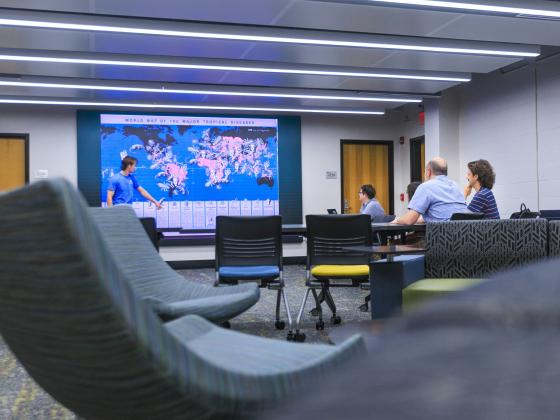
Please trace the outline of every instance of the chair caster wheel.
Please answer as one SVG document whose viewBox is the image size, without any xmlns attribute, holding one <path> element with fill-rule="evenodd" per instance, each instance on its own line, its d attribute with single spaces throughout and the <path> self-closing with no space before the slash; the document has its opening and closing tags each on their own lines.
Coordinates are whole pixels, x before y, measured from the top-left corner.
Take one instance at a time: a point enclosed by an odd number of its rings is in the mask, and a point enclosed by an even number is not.
<svg viewBox="0 0 560 420">
<path fill-rule="evenodd" d="M 283 330 L 285 327 L 285 322 L 283 321 L 276 321 L 275 324 L 275 328 L 279 330 Z"/>
<path fill-rule="evenodd" d="M 316 307 L 314 308 L 310 311 L 311 316 L 319 316 L 319 309 Z"/>
<path fill-rule="evenodd" d="M 331 322 L 336 325 L 341 323 L 341 317 L 336 315 L 333 315 L 331 319 Z"/>
<path fill-rule="evenodd" d="M 229 329 L 231 328 L 231 325 L 229 321 L 227 321 L 223 323 L 220 325 L 224 328 Z"/>
<path fill-rule="evenodd" d="M 369 305 L 366 303 L 363 304 L 359 306 L 359 310 L 362 312 L 368 312 L 369 310 Z"/>
<path fill-rule="evenodd" d="M 325 325 L 324 321 L 320 320 L 322 321 L 317 321 L 316 324 L 316 329 L 319 330 L 324 330 L 325 326 Z"/>
<path fill-rule="evenodd" d="M 289 341 L 296 341 L 295 338 L 295 336 L 293 332 L 291 331 L 289 331 L 286 338 L 288 342 Z"/>
<path fill-rule="evenodd" d="M 305 334 L 304 333 L 296 332 L 294 337 L 294 341 L 297 342 L 304 342 L 306 338 Z"/>
</svg>

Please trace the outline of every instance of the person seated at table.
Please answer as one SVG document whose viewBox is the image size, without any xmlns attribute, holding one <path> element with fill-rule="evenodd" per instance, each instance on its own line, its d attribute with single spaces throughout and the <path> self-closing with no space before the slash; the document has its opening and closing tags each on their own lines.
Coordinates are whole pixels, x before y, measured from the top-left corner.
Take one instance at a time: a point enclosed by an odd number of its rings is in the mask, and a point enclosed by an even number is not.
<svg viewBox="0 0 560 420">
<path fill-rule="evenodd" d="M 482 159 L 467 163 L 467 179 L 468 183 L 464 190 L 464 195 L 465 199 L 469 196 L 474 188 L 476 193 L 468 206 L 468 210 L 484 214 L 484 219 L 500 219 L 499 213 L 493 192 L 491 190 L 495 182 L 495 173 L 490 163 L 487 160 Z"/>
<path fill-rule="evenodd" d="M 428 162 L 425 171 L 425 176 L 426 182 L 419 185 L 408 205 L 408 212 L 401 216 L 396 218 L 392 223 L 401 224 L 413 224 L 418 223 L 444 221 L 449 220 L 453 213 L 463 213 L 468 211 L 464 197 L 456 183 L 451 180 L 447 177 L 447 164 L 446 160 L 440 157 L 435 157 Z"/>
<path fill-rule="evenodd" d="M 403 233 L 395 238 L 394 237 L 388 241 L 388 244 L 393 245 L 404 244 L 418 246 L 422 247 L 424 244 L 425 236 L 425 232 L 411 232 L 409 233 Z M 417 181 L 410 183 L 407 187 L 407 191 L 408 201 L 410 201 L 414 195 L 416 190 L 422 183 Z M 404 236 L 404 241 L 403 238 L 403 234 Z"/>
<path fill-rule="evenodd" d="M 359 195 L 359 199 L 362 204 L 360 211 L 361 214 L 366 214 L 370 215 L 372 222 L 384 221 L 385 211 L 379 202 L 376 198 L 376 191 L 374 187 L 370 184 L 366 184 L 361 186 L 358 195 Z"/>
<path fill-rule="evenodd" d="M 407 192 L 408 200 L 410 203 L 410 201 L 414 195 L 418 187 L 419 186 L 423 183 L 416 181 L 415 182 L 411 182 L 407 187 Z"/>
</svg>

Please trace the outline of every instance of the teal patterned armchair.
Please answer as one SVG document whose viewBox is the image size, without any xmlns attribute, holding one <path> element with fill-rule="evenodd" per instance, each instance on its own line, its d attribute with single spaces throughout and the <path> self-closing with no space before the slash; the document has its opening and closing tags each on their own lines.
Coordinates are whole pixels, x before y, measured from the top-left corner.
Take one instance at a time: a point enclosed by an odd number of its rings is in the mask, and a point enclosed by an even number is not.
<svg viewBox="0 0 560 420">
<path fill-rule="evenodd" d="M 221 328 L 196 315 L 189 315 L 164 324 L 149 305 L 141 299 L 126 271 L 112 253 L 79 193 L 66 181 L 49 179 L 0 196 L 0 334 L 29 373 L 47 392 L 81 417 L 92 419 L 119 419 L 130 418 L 163 419 L 228 418 L 257 414 L 285 404 L 298 394 L 312 392 L 335 368 L 345 366 L 347 362 L 366 354 L 362 337 L 354 336 L 338 346 L 296 344 L 241 334 Z"/>
<path fill-rule="evenodd" d="M 548 257 L 548 221 L 543 219 L 518 219 L 516 220 L 490 220 L 441 222 L 428 224 L 426 230 L 426 245 L 425 266 L 426 278 L 413 283 L 403 290 L 403 309 L 407 311 L 416 306 L 422 301 L 464 289 L 479 283 L 491 274 Z"/>
</svg>

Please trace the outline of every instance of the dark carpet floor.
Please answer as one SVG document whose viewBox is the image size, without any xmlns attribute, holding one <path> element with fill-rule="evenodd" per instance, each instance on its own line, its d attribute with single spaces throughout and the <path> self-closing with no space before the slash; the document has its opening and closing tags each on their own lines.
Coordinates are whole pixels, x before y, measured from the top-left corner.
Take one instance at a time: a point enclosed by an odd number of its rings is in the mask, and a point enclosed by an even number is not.
<svg viewBox="0 0 560 420">
<path fill-rule="evenodd" d="M 32 380 L 7 347 L 0 337 L 0 419 L 76 419 L 75 415 L 55 401 Z M 329 322 L 331 314 L 329 310 L 325 308 L 325 331 L 319 331 L 315 329 L 316 318 L 308 313 L 314 307 L 311 295 L 304 313 L 303 330 L 307 336 L 306 343 L 329 343 L 329 333 L 349 323 L 359 323 L 370 319 L 369 313 L 360 312 L 358 308 L 364 301 L 367 292 L 359 289 L 342 287 L 333 289 L 332 293 L 337 306 L 338 313 L 342 319 L 342 325 L 333 325 Z M 286 338 L 287 330 L 276 330 L 274 326 L 276 297 L 276 291 L 262 289 L 260 301 L 252 308 L 232 321 L 231 326 L 232 330 L 282 340 Z M 286 292 L 294 322 L 305 291 L 305 268 L 301 266 L 285 266 L 284 270 L 286 286 Z M 180 270 L 179 273 L 191 280 L 212 284 L 214 277 L 213 269 Z M 287 319 L 282 305 L 282 319 Z"/>
</svg>

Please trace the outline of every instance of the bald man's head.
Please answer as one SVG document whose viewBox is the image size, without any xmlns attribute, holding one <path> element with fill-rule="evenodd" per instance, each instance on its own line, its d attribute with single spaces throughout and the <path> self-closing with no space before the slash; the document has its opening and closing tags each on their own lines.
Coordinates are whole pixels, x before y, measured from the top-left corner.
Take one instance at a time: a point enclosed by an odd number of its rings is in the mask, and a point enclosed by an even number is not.
<svg viewBox="0 0 560 420">
<path fill-rule="evenodd" d="M 429 161 L 427 165 L 427 169 L 430 169 L 432 176 L 445 175 L 447 175 L 447 164 L 446 160 L 440 157 L 434 157 Z"/>
</svg>

